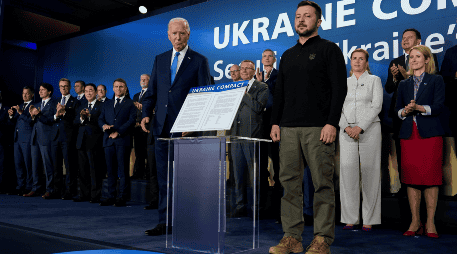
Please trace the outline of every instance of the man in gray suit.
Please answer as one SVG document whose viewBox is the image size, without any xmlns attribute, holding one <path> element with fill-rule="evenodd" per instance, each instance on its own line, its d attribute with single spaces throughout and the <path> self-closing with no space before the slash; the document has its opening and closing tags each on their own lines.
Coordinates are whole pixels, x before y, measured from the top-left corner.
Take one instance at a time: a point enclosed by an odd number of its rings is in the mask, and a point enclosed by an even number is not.
<svg viewBox="0 0 457 254">
<path fill-rule="evenodd" d="M 254 138 L 262 138 L 262 117 L 268 98 L 268 85 L 253 78 L 255 73 L 255 63 L 249 60 L 243 60 L 240 66 L 240 74 L 242 80 L 249 80 L 248 86 L 242 100 L 232 126 L 231 133 L 232 136 L 238 136 Z M 250 183 L 253 188 L 254 168 L 253 169 L 254 153 L 254 144 L 251 142 L 242 141 L 233 143 L 231 147 L 233 162 L 235 184 L 236 202 L 236 207 L 232 214 L 232 217 L 238 217 L 246 215 L 246 201 L 244 200 L 245 182 L 244 177 L 245 169 L 248 168 L 249 172 Z"/>
</svg>

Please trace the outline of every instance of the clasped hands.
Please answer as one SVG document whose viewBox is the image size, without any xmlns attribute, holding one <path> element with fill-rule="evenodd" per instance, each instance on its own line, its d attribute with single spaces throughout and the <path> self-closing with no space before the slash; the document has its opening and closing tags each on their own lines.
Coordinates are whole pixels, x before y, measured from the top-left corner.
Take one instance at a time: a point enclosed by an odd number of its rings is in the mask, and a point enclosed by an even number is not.
<svg viewBox="0 0 457 254">
<path fill-rule="evenodd" d="M 349 127 L 346 127 L 344 131 L 352 138 L 355 140 L 359 140 L 359 135 L 363 130 L 358 126 L 353 127 L 347 126 Z"/>
<path fill-rule="evenodd" d="M 110 132 L 109 138 L 114 139 L 118 137 L 119 135 L 120 134 L 116 131 L 111 133 Z M 114 127 L 114 125 L 108 125 L 106 124 L 102 126 L 104 132 L 109 129 L 110 129 Z"/>
<path fill-rule="evenodd" d="M 401 65 L 397 65 L 397 67 L 394 63 L 390 69 L 391 72 L 395 81 L 396 81 L 396 77 L 398 74 L 399 72 L 403 77 L 405 79 L 407 79 L 409 76 L 406 70 Z"/>
<path fill-rule="evenodd" d="M 91 114 L 90 115 L 89 109 L 83 109 L 82 111 L 81 109 L 80 116 L 83 120 L 84 120 L 88 118 L 90 118 Z"/>
<path fill-rule="evenodd" d="M 65 105 L 63 105 L 59 103 L 57 104 L 57 108 L 55 116 L 58 117 L 62 116 L 66 113 L 65 109 Z"/>
<path fill-rule="evenodd" d="M 31 117 L 33 117 L 33 118 L 41 112 L 41 110 L 40 109 L 35 107 L 34 105 L 30 105 L 29 110 L 29 114 L 30 112 Z"/>
<path fill-rule="evenodd" d="M 10 115 L 11 117 L 14 113 L 14 110 L 12 109 L 16 109 L 19 115 L 23 114 L 22 113 L 22 109 L 17 105 L 18 106 L 14 106 L 8 110 L 9 117 Z"/>
<path fill-rule="evenodd" d="M 415 101 L 416 100 L 411 100 L 409 104 L 406 106 L 402 112 L 402 116 L 404 117 L 409 114 L 416 110 L 420 112 L 424 113 L 426 112 L 425 108 L 421 105 L 417 105 Z"/>
<path fill-rule="evenodd" d="M 256 70 L 256 79 L 261 82 L 263 82 L 263 76 L 260 71 L 260 67 L 259 66 Z M 266 73 L 266 77 L 269 77 L 271 72 L 273 68 L 270 66 L 265 66 L 264 69 Z"/>
</svg>

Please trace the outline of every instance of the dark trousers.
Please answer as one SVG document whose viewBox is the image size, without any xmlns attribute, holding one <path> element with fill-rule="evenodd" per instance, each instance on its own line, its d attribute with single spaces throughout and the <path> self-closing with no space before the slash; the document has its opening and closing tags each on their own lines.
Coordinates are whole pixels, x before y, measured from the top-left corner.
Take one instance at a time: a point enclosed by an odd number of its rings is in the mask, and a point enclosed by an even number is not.
<svg viewBox="0 0 457 254">
<path fill-rule="evenodd" d="M 31 191 L 33 183 L 32 170 L 31 147 L 30 142 L 23 143 L 15 142 L 14 145 L 14 158 L 15 166 L 17 181 L 17 188 L 15 189 L 22 190 L 26 190 Z"/>
<path fill-rule="evenodd" d="M 62 195 L 62 196 L 66 194 L 73 196 L 76 196 L 77 192 L 78 158 L 75 142 L 70 142 L 54 141 L 51 147 L 52 155 L 52 159 L 54 167 L 54 176 L 55 192 Z M 63 173 L 63 163 L 65 164 L 66 172 L 66 178 L 64 178 Z"/>
<path fill-rule="evenodd" d="M 41 156 L 43 162 L 43 166 L 45 171 L 46 181 L 46 192 L 53 193 L 55 189 L 54 182 L 54 167 L 52 159 L 52 152 L 51 145 L 39 145 Z"/>
<path fill-rule="evenodd" d="M 108 180 L 108 198 L 112 199 L 116 198 L 116 190 L 117 180 L 119 177 L 119 189 L 118 198 L 126 200 L 130 200 L 130 187 L 129 164 L 131 148 L 130 146 L 117 146 L 113 145 L 104 148 L 105 155 L 107 168 Z"/>
<path fill-rule="evenodd" d="M 92 198 L 90 199 L 96 200 L 101 198 L 103 176 L 106 174 L 101 164 L 104 164 L 104 161 L 100 160 L 101 155 L 103 151 L 101 147 L 96 147 L 92 149 L 82 149 L 78 150 L 79 162 L 79 174 L 80 194 L 80 198 L 85 199 Z"/>
<path fill-rule="evenodd" d="M 38 192 L 42 191 L 42 183 L 41 179 L 43 170 L 43 165 L 42 158 L 39 145 L 31 145 L 31 149 L 32 169 L 32 179 L 33 177 L 32 191 Z"/>
<path fill-rule="evenodd" d="M 147 155 L 147 143 L 148 133 L 144 132 L 141 127 L 140 125 L 139 127 L 135 127 L 134 132 L 134 140 L 135 158 L 136 156 L 134 167 L 133 174 L 138 177 L 142 178 L 145 174 L 146 163 Z"/>
<path fill-rule="evenodd" d="M 153 204 L 158 204 L 159 198 L 159 189 L 157 175 L 157 170 L 155 154 L 155 146 L 153 143 L 152 145 L 148 145 L 147 151 L 148 161 L 147 165 L 148 165 L 150 179 L 150 188 L 151 198 L 150 203 Z"/>
</svg>

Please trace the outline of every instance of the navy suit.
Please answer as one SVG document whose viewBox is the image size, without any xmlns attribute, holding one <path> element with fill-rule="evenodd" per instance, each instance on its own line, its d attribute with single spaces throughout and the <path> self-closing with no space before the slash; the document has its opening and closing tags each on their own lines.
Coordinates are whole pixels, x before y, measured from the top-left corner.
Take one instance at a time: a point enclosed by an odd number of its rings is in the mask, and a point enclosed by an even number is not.
<svg viewBox="0 0 457 254">
<path fill-rule="evenodd" d="M 444 81 L 446 85 L 446 94 L 445 105 L 450 109 L 450 114 L 448 114 L 442 118 L 447 117 L 446 119 L 449 123 L 452 134 L 455 137 L 457 134 L 457 123 L 454 121 L 450 121 L 450 119 L 456 119 L 455 115 L 457 114 L 457 108 L 453 102 L 454 97 L 457 92 L 457 80 L 456 76 L 457 68 L 457 45 L 447 49 L 441 66 L 441 73 L 443 77 Z"/>
<path fill-rule="evenodd" d="M 205 86 L 210 84 L 210 72 L 207 58 L 189 48 L 188 49 L 177 72 L 173 83 L 171 83 L 171 62 L 173 49 L 156 56 L 148 89 L 143 98 L 143 117 L 152 117 L 154 108 L 156 109 L 155 114 L 150 129 L 154 136 L 157 171 L 157 177 L 159 188 L 159 224 L 166 223 L 167 198 L 168 156 L 168 142 L 157 142 L 157 138 L 162 137 L 170 137 L 170 131 L 188 93 L 191 87 L 200 86 Z M 148 139 L 148 145 L 152 145 L 153 141 Z M 171 209 L 171 197 L 168 204 Z M 155 150 L 148 147 L 149 152 Z M 173 146 L 169 150 L 173 152 Z"/>
<path fill-rule="evenodd" d="M 77 134 L 76 147 L 78 149 L 79 165 L 80 199 L 86 199 L 99 200 L 101 196 L 102 184 L 103 177 L 106 173 L 104 169 L 104 155 L 102 143 L 103 141 L 103 132 L 97 123 L 104 103 L 100 101 L 96 101 L 93 108 L 89 111 L 90 117 L 81 122 L 80 113 L 83 110 L 88 109 L 88 104 L 83 104 L 76 110 L 77 114 L 74 120 L 75 125 L 79 126 L 79 130 Z"/>
<path fill-rule="evenodd" d="M 51 148 L 53 133 L 54 116 L 56 112 L 56 108 L 58 101 L 51 99 L 46 104 L 44 108 L 41 108 L 42 102 L 35 103 L 34 107 L 42 109 L 41 111 L 34 119 L 35 123 L 33 127 L 31 136 L 32 154 L 32 166 L 34 186 L 31 190 L 36 191 L 40 186 L 38 182 L 40 175 L 39 158 L 41 153 L 41 157 L 46 176 L 46 191 L 50 193 L 54 193 L 54 166 L 52 161 Z"/>
<path fill-rule="evenodd" d="M 32 103 L 31 101 L 23 110 L 22 115 L 16 112 L 10 120 L 11 122 L 15 124 L 14 135 L 14 158 L 17 180 L 17 190 L 26 190 L 31 191 L 33 182 L 32 171 L 31 146 L 30 143 L 33 124 L 29 112 L 29 108 Z M 24 107 L 24 103 L 18 106 L 22 109 Z"/>
<path fill-rule="evenodd" d="M 98 121 L 99 127 L 103 129 L 103 125 L 114 125 L 111 129 L 105 131 L 103 139 L 103 145 L 105 153 L 108 177 L 108 198 L 113 200 L 116 196 L 116 188 L 117 178 L 120 177 L 119 192 L 119 199 L 128 200 L 130 191 L 129 168 L 129 162 L 132 145 L 133 128 L 134 128 L 136 113 L 136 108 L 131 99 L 124 97 L 120 104 L 115 106 L 116 99 L 104 103 Z M 119 136 L 114 139 L 109 138 L 110 133 L 114 132 L 118 132 Z"/>
<path fill-rule="evenodd" d="M 65 115 L 56 118 L 53 128 L 51 152 L 54 168 L 54 178 L 55 190 L 58 195 L 75 196 L 77 191 L 77 180 L 78 164 L 77 151 L 75 145 L 77 132 L 78 130 L 74 123 L 76 113 L 76 109 L 80 106 L 80 101 L 71 95 L 65 103 Z M 63 179 L 63 162 L 65 163 L 66 173 L 66 180 Z M 65 181 L 67 187 L 65 192 Z"/>
<path fill-rule="evenodd" d="M 413 115 L 415 115 L 418 130 L 421 137 L 426 138 L 445 135 L 445 133 L 439 117 L 444 108 L 445 92 L 445 85 L 442 77 L 437 75 L 425 74 L 416 96 L 416 105 L 429 105 L 431 110 L 431 115 L 423 115 L 417 111 L 408 114 L 404 120 L 399 133 L 399 138 L 406 139 L 410 137 L 412 133 L 413 123 Z M 411 77 L 401 82 L 398 88 L 398 94 L 396 106 L 396 110 L 397 112 L 409 104 L 411 100 L 414 100 L 414 82 L 412 77 Z"/>
</svg>

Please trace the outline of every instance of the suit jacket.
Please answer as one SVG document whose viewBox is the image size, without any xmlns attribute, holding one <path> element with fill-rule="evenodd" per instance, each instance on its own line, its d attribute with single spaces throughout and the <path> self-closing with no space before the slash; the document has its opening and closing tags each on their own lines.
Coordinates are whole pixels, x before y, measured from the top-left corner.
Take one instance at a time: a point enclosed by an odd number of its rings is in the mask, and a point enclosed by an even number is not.
<svg viewBox="0 0 457 254">
<path fill-rule="evenodd" d="M 141 92 L 137 93 L 133 96 L 133 102 L 138 102 L 142 104 L 144 97 L 144 93 L 143 95 L 140 100 L 139 97 L 139 96 Z M 136 122 L 141 122 L 142 116 L 142 110 L 137 109 L 136 116 Z"/>
<path fill-rule="evenodd" d="M 231 130 L 231 135 L 235 136 L 239 136 L 255 138 L 262 138 L 262 117 L 268 98 L 269 91 L 268 90 L 268 85 L 262 82 L 255 80 L 251 86 L 247 94 L 244 95 L 241 102 L 234 120 Z"/>
<path fill-rule="evenodd" d="M 22 143 L 26 143 L 30 142 L 31 138 L 31 135 L 33 127 L 33 122 L 31 119 L 29 110 L 30 106 L 34 103 L 30 102 L 25 109 L 24 109 L 22 114 L 20 114 L 16 112 L 10 120 L 14 125 L 15 123 L 14 136 L 14 142 Z M 21 110 L 24 105 L 24 103 L 19 105 L 20 106 Z"/>
<path fill-rule="evenodd" d="M 263 82 L 266 83 L 268 86 L 268 92 L 269 90 L 268 99 L 266 105 L 266 110 L 271 110 L 273 103 L 273 99 L 276 81 L 278 73 L 278 70 L 274 68 L 273 68 L 270 74 L 270 76 L 268 80 Z M 262 72 L 263 77 L 264 76 L 264 72 Z M 269 125 L 269 122 L 268 123 Z"/>
<path fill-rule="evenodd" d="M 416 115 L 417 128 L 421 137 L 425 138 L 444 135 L 445 133 L 444 129 L 439 118 L 439 116 L 442 112 L 444 108 L 445 92 L 445 85 L 442 77 L 438 75 L 433 75 L 426 73 L 420 86 L 416 96 L 416 104 L 421 105 L 429 105 L 431 110 L 431 115 L 423 115 L 419 112 L 415 111 L 406 116 L 402 124 L 399 135 L 399 138 L 406 139 L 410 137 L 412 133 L 413 123 L 413 115 Z M 414 82 L 412 77 L 408 78 L 408 79 L 401 81 L 398 90 L 398 94 L 396 106 L 397 116 L 398 118 L 398 111 L 408 105 L 414 98 Z"/>
<path fill-rule="evenodd" d="M 102 110 L 104 102 L 96 101 L 93 108 L 90 111 L 90 118 L 86 118 L 82 123 L 79 117 L 81 117 L 80 113 L 83 109 L 87 109 L 87 105 L 80 105 L 76 112 L 77 112 L 76 116 L 74 120 L 74 124 L 78 127 L 76 142 L 76 149 L 93 149 L 97 146 L 102 147 L 103 137 L 103 130 L 99 127 L 98 120 Z"/>
<path fill-rule="evenodd" d="M 100 114 L 98 121 L 99 126 L 103 131 L 103 125 L 114 125 L 109 131 L 105 131 L 103 139 L 103 147 L 106 147 L 114 145 L 119 146 L 132 146 L 132 140 L 133 130 L 135 122 L 136 112 L 136 108 L 134 105 L 132 100 L 126 97 L 124 97 L 120 104 L 115 107 L 121 107 L 115 110 L 114 105 L 115 100 L 105 101 Z M 118 131 L 119 135 L 116 139 L 109 138 L 110 133 Z"/>
<path fill-rule="evenodd" d="M 41 110 L 41 112 L 35 117 L 34 122 L 35 123 L 32 130 L 31 139 L 31 145 L 40 145 L 47 146 L 51 145 L 51 141 L 53 137 L 52 133 L 53 133 L 54 116 L 56 112 L 56 108 L 58 101 L 51 98 L 43 109 L 41 107 L 42 101 L 40 101 L 34 104 L 35 108 L 41 108 Z"/>
<path fill-rule="evenodd" d="M 443 77 L 444 81 L 446 85 L 446 98 L 445 103 L 453 112 L 456 111 L 456 107 L 454 103 L 452 103 L 454 97 L 456 93 L 457 85 L 457 79 L 455 78 L 455 74 L 457 71 L 457 45 L 447 49 L 441 66 L 441 73 Z"/>
<path fill-rule="evenodd" d="M 388 69 L 388 75 L 387 80 L 385 86 L 386 92 L 389 94 L 393 93 L 393 96 L 392 96 L 390 108 L 388 114 L 389 117 L 394 118 L 398 117 L 397 112 L 395 112 L 396 101 L 398 95 L 397 93 L 399 82 L 405 79 L 403 77 L 399 72 L 396 78 L 397 82 L 395 83 L 393 80 L 393 76 L 391 73 L 390 68 L 393 66 L 394 62 L 396 66 L 400 65 L 401 66 L 406 69 L 407 69 L 405 62 L 406 61 L 405 57 L 405 53 L 397 58 L 393 59 L 390 63 Z M 435 69 L 437 74 L 439 73 L 439 69 L 438 62 L 436 55 L 433 54 L 435 63 Z"/>
<path fill-rule="evenodd" d="M 76 109 L 82 104 L 74 96 L 70 96 L 68 100 L 65 104 L 65 115 L 62 116 L 56 119 L 53 127 L 52 140 L 55 141 L 67 142 L 69 143 L 75 140 L 78 130 L 74 124 L 74 120 L 76 115 Z M 87 106 L 87 102 L 85 105 Z"/>
<path fill-rule="evenodd" d="M 342 132 L 351 122 L 355 124 L 365 131 L 374 122 L 378 122 L 381 120 L 378 116 L 382 108 L 383 98 L 383 91 L 381 79 L 375 75 L 371 75 L 366 71 L 357 79 L 354 74 L 348 78 L 348 86 L 346 98 L 343 107 L 339 125 Z"/>
<path fill-rule="evenodd" d="M 207 58 L 200 54 L 190 49 L 189 47 L 172 84 L 171 83 L 171 61 L 173 49 L 156 56 L 148 89 L 143 97 L 143 108 L 142 117 L 151 117 L 154 108 L 156 108 L 155 115 L 152 121 L 153 123 L 150 129 L 154 136 L 158 136 L 161 134 L 167 118 L 171 128 L 176 119 L 186 97 L 191 87 L 210 85 L 210 72 Z"/>
</svg>

